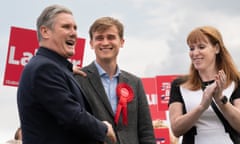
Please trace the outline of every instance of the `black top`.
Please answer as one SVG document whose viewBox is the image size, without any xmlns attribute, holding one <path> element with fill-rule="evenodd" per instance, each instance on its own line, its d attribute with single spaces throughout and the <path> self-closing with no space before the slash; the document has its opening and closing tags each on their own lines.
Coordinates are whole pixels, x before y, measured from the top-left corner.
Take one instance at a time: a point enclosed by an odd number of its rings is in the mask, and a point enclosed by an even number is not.
<svg viewBox="0 0 240 144">
<path fill-rule="evenodd" d="M 183 100 L 180 90 L 180 86 L 183 82 L 182 79 L 178 78 L 174 80 L 171 84 L 170 96 L 169 105 L 174 102 L 179 102 L 184 103 Z M 231 104 L 233 100 L 239 98 L 240 98 L 240 84 L 234 91 L 231 96 L 230 99 Z M 202 82 L 202 88 L 203 88 L 210 84 L 214 82 L 214 80 L 212 80 L 210 81 Z"/>
</svg>

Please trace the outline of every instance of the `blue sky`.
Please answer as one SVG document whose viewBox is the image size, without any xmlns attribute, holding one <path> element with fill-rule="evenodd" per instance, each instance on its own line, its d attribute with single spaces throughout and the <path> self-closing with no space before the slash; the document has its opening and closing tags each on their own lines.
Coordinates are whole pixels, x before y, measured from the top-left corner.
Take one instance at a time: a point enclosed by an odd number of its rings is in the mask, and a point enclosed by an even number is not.
<svg viewBox="0 0 240 144">
<path fill-rule="evenodd" d="M 180 74 L 187 73 L 190 63 L 188 55 L 188 48 L 185 42 L 186 36 L 193 28 L 204 25 L 209 25 L 214 26 L 220 30 L 223 36 L 225 43 L 238 67 L 240 69 L 240 47 L 240 1 L 234 0 L 225 0 L 221 1 L 217 0 L 145 0 L 121 0 L 117 1 L 109 0 L 93 0 L 81 1 L 73 0 L 69 1 L 63 0 L 34 1 L 30 0 L 8 0 L 1 3 L 0 8 L 0 19 L 1 23 L 0 28 L 0 47 L 1 51 L 0 56 L 0 76 L 1 81 L 0 88 L 0 143 L 12 138 L 16 129 L 19 124 L 16 102 L 16 92 L 17 88 L 2 85 L 5 68 L 7 50 L 9 39 L 10 27 L 14 26 L 26 28 L 35 29 L 36 18 L 45 7 L 51 4 L 60 4 L 69 8 L 73 11 L 78 27 L 78 36 L 87 39 L 84 56 L 83 65 L 86 65 L 94 60 L 94 53 L 90 48 L 88 44 L 88 29 L 90 25 L 96 18 L 104 16 L 114 16 L 124 23 L 125 27 L 125 45 L 121 50 L 118 58 L 120 67 L 133 73 L 141 77 L 154 77 L 158 75 Z"/>
</svg>

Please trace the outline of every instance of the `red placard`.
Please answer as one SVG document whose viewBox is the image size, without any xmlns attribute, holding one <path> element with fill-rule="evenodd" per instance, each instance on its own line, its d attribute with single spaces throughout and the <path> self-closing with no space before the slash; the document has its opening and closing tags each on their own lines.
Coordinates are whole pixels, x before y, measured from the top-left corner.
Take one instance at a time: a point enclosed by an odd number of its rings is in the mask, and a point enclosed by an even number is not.
<svg viewBox="0 0 240 144">
<path fill-rule="evenodd" d="M 160 111 L 164 111 L 168 110 L 168 105 L 170 93 L 171 83 L 178 75 L 167 75 L 163 76 L 157 76 L 156 78 L 157 82 L 157 86 L 158 102 L 158 108 Z"/>
<path fill-rule="evenodd" d="M 147 98 L 151 114 L 152 120 L 158 120 L 156 119 L 166 120 L 166 112 L 164 111 L 159 111 L 158 108 L 158 99 L 156 85 L 156 78 L 142 78 L 142 81 L 144 88 Z"/>
<path fill-rule="evenodd" d="M 170 144 L 170 136 L 169 129 L 167 128 L 156 128 L 158 129 L 154 129 L 154 131 L 156 139 L 156 144 Z"/>
<path fill-rule="evenodd" d="M 3 83 L 4 85 L 13 86 L 18 86 L 19 79 L 21 75 L 21 73 L 24 67 L 28 62 L 35 54 L 36 53 L 39 46 L 37 38 L 37 32 L 34 30 L 16 27 L 11 27 L 10 37 L 9 42 L 7 57 L 6 64 L 4 79 Z M 81 38 L 78 38 L 77 43 L 75 48 L 76 53 L 75 54 L 70 60 L 74 65 L 82 66 L 83 55 L 84 51 L 85 43 L 85 39 Z"/>
</svg>

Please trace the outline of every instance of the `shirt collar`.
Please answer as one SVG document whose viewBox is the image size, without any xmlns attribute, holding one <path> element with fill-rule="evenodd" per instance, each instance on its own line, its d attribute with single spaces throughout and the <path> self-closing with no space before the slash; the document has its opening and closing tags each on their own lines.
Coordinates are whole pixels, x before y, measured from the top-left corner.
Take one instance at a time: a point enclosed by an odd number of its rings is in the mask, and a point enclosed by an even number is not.
<svg viewBox="0 0 240 144">
<path fill-rule="evenodd" d="M 96 62 L 96 61 L 95 59 L 94 63 L 96 66 L 100 76 L 108 75 L 104 69 Z M 118 66 L 117 65 L 117 70 L 113 77 L 115 77 L 119 76 L 121 72 Z"/>
<path fill-rule="evenodd" d="M 63 57 L 57 53 L 53 51 L 52 50 L 45 47 L 40 47 L 37 52 L 37 55 L 44 55 L 50 58 L 56 62 L 60 65 L 65 67 L 72 72 L 73 64 L 67 59 Z"/>
</svg>

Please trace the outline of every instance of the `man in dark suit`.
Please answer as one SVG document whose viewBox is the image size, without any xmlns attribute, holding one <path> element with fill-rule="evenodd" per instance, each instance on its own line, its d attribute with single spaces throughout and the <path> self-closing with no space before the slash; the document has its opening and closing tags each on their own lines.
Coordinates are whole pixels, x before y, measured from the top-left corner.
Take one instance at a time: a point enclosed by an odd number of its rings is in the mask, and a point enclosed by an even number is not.
<svg viewBox="0 0 240 144">
<path fill-rule="evenodd" d="M 23 144 L 90 144 L 103 143 L 107 136 L 114 142 L 117 141 L 113 130 L 111 124 L 105 121 L 100 121 L 90 114 L 89 104 L 85 100 L 84 94 L 73 76 L 72 69 L 72 64 L 67 59 L 74 55 L 75 51 L 75 46 L 77 38 L 77 27 L 71 11 L 64 7 L 57 5 L 53 5 L 44 9 L 37 21 L 37 29 L 40 48 L 38 50 L 36 54 L 25 67 L 22 74 L 17 94 L 17 100 L 23 137 Z"/>
<path fill-rule="evenodd" d="M 79 83 L 83 88 L 84 92 L 89 96 L 86 98 L 89 103 L 94 115 L 101 120 L 109 121 L 113 126 L 118 140 L 118 144 L 156 144 L 149 108 L 146 97 L 141 80 L 141 79 L 132 74 L 122 70 L 120 70 L 117 64 L 117 56 L 121 47 L 124 45 L 123 32 L 123 25 L 118 20 L 111 17 L 103 17 L 96 20 L 89 29 L 91 48 L 95 51 L 96 59 L 93 63 L 81 69 L 87 76 L 76 75 L 75 77 Z M 105 141 L 108 144 L 113 144 L 109 139 Z"/>
</svg>

